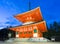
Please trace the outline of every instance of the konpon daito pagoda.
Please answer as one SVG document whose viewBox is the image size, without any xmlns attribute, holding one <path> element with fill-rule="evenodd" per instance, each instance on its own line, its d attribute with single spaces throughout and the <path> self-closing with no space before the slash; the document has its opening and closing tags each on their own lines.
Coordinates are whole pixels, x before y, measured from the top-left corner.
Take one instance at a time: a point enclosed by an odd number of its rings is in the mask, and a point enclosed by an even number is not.
<svg viewBox="0 0 60 44">
<path fill-rule="evenodd" d="M 36 8 L 27 12 L 20 14 L 19 14 L 15 16 L 14 17 L 18 20 L 23 23 L 22 26 L 19 26 L 11 28 L 10 29 L 17 32 L 16 37 L 21 38 L 33 38 L 37 37 L 35 38 L 43 37 L 43 32 L 46 32 L 47 31 L 46 24 L 46 23 L 42 17 L 42 15 L 39 7 L 37 8 Z"/>
</svg>

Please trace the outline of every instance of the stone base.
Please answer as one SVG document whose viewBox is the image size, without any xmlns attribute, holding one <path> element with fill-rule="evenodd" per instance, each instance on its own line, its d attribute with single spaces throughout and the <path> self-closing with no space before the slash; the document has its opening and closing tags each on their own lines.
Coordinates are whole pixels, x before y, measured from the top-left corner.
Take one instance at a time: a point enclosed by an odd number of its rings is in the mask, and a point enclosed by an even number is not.
<svg viewBox="0 0 60 44">
<path fill-rule="evenodd" d="M 45 42 L 50 41 L 48 39 L 44 38 L 15 38 L 14 42 L 15 41 L 24 41 L 22 42 L 29 41 L 27 42 L 31 41 L 30 42 L 34 41 L 39 42 Z"/>
</svg>

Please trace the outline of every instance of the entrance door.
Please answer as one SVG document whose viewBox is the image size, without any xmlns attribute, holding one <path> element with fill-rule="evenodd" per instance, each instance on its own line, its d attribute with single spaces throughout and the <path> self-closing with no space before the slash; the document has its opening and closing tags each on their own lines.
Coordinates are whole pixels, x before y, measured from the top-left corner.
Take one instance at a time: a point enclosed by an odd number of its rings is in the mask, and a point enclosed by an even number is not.
<svg viewBox="0 0 60 44">
<path fill-rule="evenodd" d="M 38 37 L 38 34 L 37 29 L 34 29 L 33 37 Z"/>
</svg>

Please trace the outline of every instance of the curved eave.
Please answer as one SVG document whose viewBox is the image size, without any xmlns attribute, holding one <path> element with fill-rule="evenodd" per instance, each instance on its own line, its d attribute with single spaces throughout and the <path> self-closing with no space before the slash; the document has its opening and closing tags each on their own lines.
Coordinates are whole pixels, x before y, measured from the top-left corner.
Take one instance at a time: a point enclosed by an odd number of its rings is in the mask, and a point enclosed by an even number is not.
<svg viewBox="0 0 60 44">
<path fill-rule="evenodd" d="M 47 31 L 46 22 L 44 21 L 40 22 L 38 22 L 34 24 L 32 24 L 20 26 L 15 27 L 11 28 L 10 29 L 14 31 L 18 31 L 18 33 L 20 29 L 24 30 L 22 29 L 25 28 L 32 26 L 33 28 L 33 26 L 37 26 L 37 27 L 40 31 L 41 32 L 46 32 Z"/>
<path fill-rule="evenodd" d="M 32 18 L 32 14 L 34 17 L 35 15 L 36 19 L 43 20 L 41 12 L 39 7 L 38 7 L 34 9 L 21 14 L 17 14 L 16 16 L 13 16 L 18 20 L 22 22 L 24 22 L 25 18 L 29 16 L 29 14 Z M 36 13 L 37 13 L 37 14 L 36 15 Z M 37 16 L 38 17 L 36 17 L 36 16 Z"/>
</svg>

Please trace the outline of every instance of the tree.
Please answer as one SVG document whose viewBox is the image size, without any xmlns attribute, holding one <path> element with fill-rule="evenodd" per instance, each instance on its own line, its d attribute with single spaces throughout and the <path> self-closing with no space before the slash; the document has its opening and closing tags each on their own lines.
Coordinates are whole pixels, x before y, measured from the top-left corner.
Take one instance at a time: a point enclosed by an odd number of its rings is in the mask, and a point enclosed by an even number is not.
<svg viewBox="0 0 60 44">
<path fill-rule="evenodd" d="M 50 28 L 48 28 L 48 31 L 43 33 L 43 36 L 46 38 L 51 39 L 52 36 L 60 36 L 60 27 L 59 22 L 58 24 L 55 20 L 53 24 L 50 24 Z"/>
</svg>

